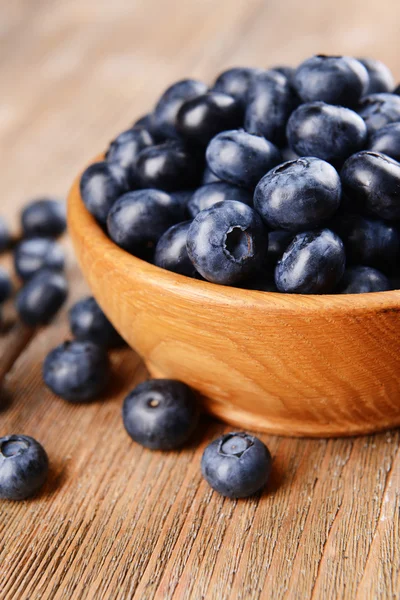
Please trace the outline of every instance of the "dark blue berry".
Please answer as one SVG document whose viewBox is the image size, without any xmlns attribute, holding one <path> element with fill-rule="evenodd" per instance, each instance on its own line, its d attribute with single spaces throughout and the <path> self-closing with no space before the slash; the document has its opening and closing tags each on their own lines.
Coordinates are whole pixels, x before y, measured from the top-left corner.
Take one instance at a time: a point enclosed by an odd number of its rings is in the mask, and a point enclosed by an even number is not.
<svg viewBox="0 0 400 600">
<path fill-rule="evenodd" d="M 365 147 L 367 136 L 366 126 L 362 118 L 353 111 L 343 107 L 326 104 L 322 102 L 313 102 L 302 105 L 293 112 L 288 122 L 287 129 L 287 136 L 290 147 L 300 156 L 313 156 L 331 162 L 342 162 L 351 155 Z"/>
<path fill-rule="evenodd" d="M 359 207 L 368 214 L 392 221 L 400 220 L 400 164 L 396 161 L 383 154 L 369 151 L 364 151 L 353 155 L 346 161 L 341 172 L 343 191 L 356 209 Z"/>
<path fill-rule="evenodd" d="M 289 293 L 314 294 L 327 294 L 332 292 L 342 277 L 345 267 L 345 252 L 343 244 L 339 237 L 328 229 L 319 231 L 307 232 L 296 235 L 278 263 L 275 272 L 275 281 L 279 291 Z"/>
<path fill-rule="evenodd" d="M 83 202 L 88 210 L 100 223 L 105 224 L 109 211 L 118 198 L 127 190 L 127 183 L 124 177 L 125 171 L 118 165 L 112 164 L 105 162 L 99 162 L 91 165 L 85 170 L 81 178 L 80 185 L 80 190 Z"/>
<path fill-rule="evenodd" d="M 16 302 L 17 311 L 22 321 L 29 326 L 35 326 L 48 323 L 55 315 L 59 310 L 65 301 L 67 296 L 67 282 L 64 276 L 59 272 L 43 269 L 35 274 L 24 286 L 17 295 Z"/>
<path fill-rule="evenodd" d="M 0 438 L 0 498 L 10 500 L 23 500 L 35 494 L 43 485 L 47 478 L 49 465 L 46 452 L 40 443 L 31 437 L 24 435 L 9 435 Z"/>
<path fill-rule="evenodd" d="M 220 133 L 211 140 L 207 148 L 206 157 L 209 168 L 223 181 L 242 187 L 253 189 L 264 174 L 281 162 L 281 155 L 276 146 L 264 138 L 247 133 L 242 130 L 233 130 Z"/>
<path fill-rule="evenodd" d="M 122 413 L 124 426 L 131 438 L 138 443 L 153 450 L 171 450 L 184 444 L 192 434 L 198 422 L 199 410 L 194 394 L 188 386 L 179 381 L 167 379 L 152 379 L 140 384 L 125 398 Z"/>
<path fill-rule="evenodd" d="M 243 114 L 239 102 L 229 95 L 217 92 L 209 92 L 184 103 L 180 109 L 177 116 L 177 128 L 179 133 L 186 140 L 205 147 L 211 139 L 217 134 L 222 131 L 236 128 L 242 125 Z"/>
<path fill-rule="evenodd" d="M 184 102 L 197 97 L 206 93 L 208 89 L 203 82 L 191 79 L 179 81 L 168 88 L 161 97 L 154 110 L 154 124 L 158 132 L 162 134 L 165 138 L 175 138 L 179 136 L 176 129 L 176 120 L 178 112 Z"/>
<path fill-rule="evenodd" d="M 69 311 L 69 322 L 71 331 L 74 337 L 81 341 L 87 340 L 105 347 L 117 347 L 123 345 L 123 340 L 101 309 L 93 297 L 87 297 L 76 302 Z"/>
<path fill-rule="evenodd" d="M 21 217 L 21 222 L 23 233 L 25 237 L 32 237 L 36 236 L 45 237 L 57 237 L 65 231 L 66 227 L 66 212 L 65 205 L 62 201 L 44 198 L 33 201 L 26 206 L 22 212 Z"/>
<path fill-rule="evenodd" d="M 43 376 L 45 384 L 51 389 L 53 393 L 70 402 L 76 403 L 89 401 L 97 398 L 105 389 L 109 379 L 110 371 L 110 363 L 105 349 L 90 341 L 67 341 L 58 346 L 47 355 L 43 367 Z"/>
<path fill-rule="evenodd" d="M 212 183 L 216 183 L 221 181 L 209 168 L 207 165 L 203 173 L 202 181 L 202 185 L 206 185 Z"/>
<path fill-rule="evenodd" d="M 394 94 L 384 93 L 370 94 L 361 100 L 359 108 L 359 114 L 365 121 L 369 135 L 373 135 L 377 131 L 388 124 L 400 121 L 400 97 Z"/>
<path fill-rule="evenodd" d="M 204 451 L 201 463 L 202 474 L 210 486 L 219 493 L 230 498 L 241 498 L 251 496 L 264 487 L 268 480 L 271 469 L 271 456 L 267 447 L 256 437 L 243 432 L 233 432 L 224 435 L 210 443 Z"/>
<path fill-rule="evenodd" d="M 209 208 L 210 208 L 216 204 L 228 200 L 233 200 L 241 202 L 248 205 L 252 205 L 252 193 L 248 190 L 223 182 L 217 182 L 202 186 L 194 192 L 189 201 L 187 207 L 189 215 L 193 218 L 200 212 Z"/>
<path fill-rule="evenodd" d="M 154 264 L 162 268 L 182 275 L 191 276 L 195 275 L 195 269 L 188 255 L 186 246 L 187 236 L 191 221 L 185 221 L 173 226 L 164 233 L 159 240 L 156 247 L 154 259 Z"/>
<path fill-rule="evenodd" d="M 365 94 L 371 94 L 385 92 L 391 92 L 394 87 L 394 80 L 391 71 L 385 64 L 378 60 L 369 58 L 362 58 L 357 60 L 359 60 L 367 70 L 369 78 L 369 83 Z"/>
<path fill-rule="evenodd" d="M 12 290 L 12 286 L 11 279 L 9 275 L 6 270 L 0 267 L 0 304 L 7 300 L 11 296 Z"/>
<path fill-rule="evenodd" d="M 398 123 L 392 123 L 378 130 L 372 134 L 368 145 L 368 149 L 373 151 L 382 153 L 400 162 L 400 122 Z"/>
<path fill-rule="evenodd" d="M 133 123 L 133 127 L 141 127 L 148 130 L 149 131 L 151 131 L 153 122 L 153 113 L 148 113 L 139 118 Z"/>
<path fill-rule="evenodd" d="M 128 181 L 131 186 L 135 185 L 137 180 L 136 171 L 136 161 L 139 154 L 142 150 L 153 145 L 154 141 L 151 135 L 146 129 L 139 127 L 135 127 L 122 133 L 112 141 L 107 152 L 106 158 L 109 163 L 118 165 L 126 171 Z"/>
<path fill-rule="evenodd" d="M 5 251 L 9 246 L 11 242 L 11 237 L 8 226 L 7 225 L 5 221 L 1 216 L 0 218 L 0 253 Z"/>
<path fill-rule="evenodd" d="M 285 76 L 289 82 L 291 82 L 294 76 L 296 69 L 290 66 L 278 65 L 279 66 L 272 67 L 271 70 L 276 71 L 281 74 Z"/>
<path fill-rule="evenodd" d="M 340 178 L 336 170 L 328 163 L 317 158 L 309 157 L 305 157 L 284 163 L 266 174 L 257 185 L 254 196 L 254 206 L 267 224 L 274 229 L 279 228 L 295 232 L 316 228 L 328 220 L 336 211 L 340 205 L 341 193 L 341 185 Z"/>
<path fill-rule="evenodd" d="M 180 212 L 181 208 L 173 198 L 164 192 L 153 189 L 147 189 L 127 193 L 119 198 L 110 211 L 107 221 L 108 232 L 112 240 L 121 247 L 130 252 L 144 258 L 149 257 L 162 234 L 174 224 L 180 220 Z"/>
<path fill-rule="evenodd" d="M 248 95 L 248 91 L 254 76 L 261 71 L 260 69 L 248 68 L 231 68 L 221 73 L 217 78 L 212 89 L 212 91 L 223 93 L 231 96 L 237 100 L 244 109 L 247 102 Z"/>
<path fill-rule="evenodd" d="M 296 70 L 293 81 L 296 90 L 303 102 L 323 101 L 329 104 L 345 106 L 356 106 L 361 97 L 365 94 L 369 84 L 369 77 L 366 68 L 357 60 L 351 57 L 343 56 L 334 56 L 316 55 L 303 62 Z"/>
<path fill-rule="evenodd" d="M 298 102 L 292 87 L 286 76 L 274 70 L 269 70 L 259 73 L 254 77 L 249 91 L 247 104 L 245 114 L 244 127 L 249 133 L 263 136 L 272 142 L 279 145 L 284 145 L 286 139 L 285 134 L 286 126 L 288 119 Z"/>
<path fill-rule="evenodd" d="M 14 264 L 17 275 L 24 281 L 30 279 L 35 273 L 44 268 L 61 271 L 64 267 L 65 261 L 65 256 L 64 251 L 61 245 L 55 241 L 47 238 L 39 237 L 33 237 L 19 243 L 14 252 Z"/>
<path fill-rule="evenodd" d="M 293 239 L 294 235 L 290 232 L 282 230 L 275 230 L 268 233 L 268 250 L 264 262 L 264 266 L 268 273 L 275 270 L 277 263 L 282 257 L 285 251 Z"/>
<path fill-rule="evenodd" d="M 258 214 L 251 208 L 241 202 L 233 201 L 225 201 L 199 213 L 190 226 L 187 241 L 187 248 L 189 256 L 197 271 L 207 280 L 216 283 L 227 285 L 237 284 L 249 277 L 259 269 L 264 259 L 268 245 L 268 235 Z"/>
<path fill-rule="evenodd" d="M 381 272 L 374 268 L 366 266 L 357 266 L 346 269 L 345 273 L 337 288 L 337 292 L 343 294 L 354 294 L 387 291 L 391 289 L 391 285 L 389 279 Z"/>
<path fill-rule="evenodd" d="M 175 191 L 187 188 L 195 187 L 201 176 L 203 167 L 203 163 L 192 153 L 179 142 L 171 141 L 145 149 L 139 155 L 136 164 L 136 172 L 141 188 L 154 188 L 166 191 Z"/>
</svg>

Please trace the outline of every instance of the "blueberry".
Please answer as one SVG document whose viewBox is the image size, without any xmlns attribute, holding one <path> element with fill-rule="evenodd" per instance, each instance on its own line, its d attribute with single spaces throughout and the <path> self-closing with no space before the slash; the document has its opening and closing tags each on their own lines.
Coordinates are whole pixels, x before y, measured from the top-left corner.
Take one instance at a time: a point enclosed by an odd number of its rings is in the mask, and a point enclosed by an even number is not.
<svg viewBox="0 0 400 600">
<path fill-rule="evenodd" d="M 112 240 L 121 247 L 130 252 L 144 258 L 149 257 L 162 234 L 174 224 L 180 220 L 179 216 L 181 208 L 173 198 L 164 192 L 152 189 L 130 192 L 120 197 L 110 211 L 107 221 L 108 232 Z"/>
<path fill-rule="evenodd" d="M 279 291 L 288 293 L 317 294 L 331 293 L 343 275 L 345 267 L 345 250 L 342 242 L 336 234 L 327 229 L 318 231 L 299 233 L 293 240 L 278 263 L 275 272 L 275 281 Z"/>
<path fill-rule="evenodd" d="M 365 147 L 367 135 L 366 126 L 362 118 L 353 111 L 343 107 L 335 106 L 319 102 L 315 102 L 302 105 L 293 112 L 288 122 L 287 129 L 287 134 L 289 145 L 299 156 L 313 156 L 331 162 L 342 162 L 351 155 Z"/>
<path fill-rule="evenodd" d="M 190 259 L 199 273 L 209 281 L 226 285 L 233 285 L 239 283 L 249 277 L 259 269 L 265 256 L 268 245 L 268 236 L 260 218 L 254 210 L 241 202 L 233 201 L 225 201 L 199 213 L 190 226 L 187 241 L 187 248 Z"/>
<path fill-rule="evenodd" d="M 277 230 L 269 232 L 268 237 L 268 250 L 265 259 L 264 267 L 266 268 L 267 272 L 274 271 L 278 261 L 281 259 L 285 251 L 293 239 L 294 235 L 290 232 L 282 230 Z"/>
<path fill-rule="evenodd" d="M 207 165 L 203 173 L 202 181 L 202 185 L 206 185 L 210 183 L 216 183 L 221 181 L 209 168 Z"/>
<path fill-rule="evenodd" d="M 123 341 L 121 337 L 107 318 L 93 297 L 88 297 L 80 300 L 73 305 L 69 312 L 69 321 L 71 332 L 76 339 L 83 341 L 87 340 L 104 347 L 117 347 L 122 345 Z"/>
<path fill-rule="evenodd" d="M 139 183 L 142 188 L 154 188 L 166 191 L 176 191 L 182 189 L 195 187 L 203 167 L 202 161 L 199 161 L 195 155 L 191 153 L 179 142 L 170 141 L 159 145 L 151 147 L 142 151 L 139 155 L 136 164 L 136 171 Z"/>
<path fill-rule="evenodd" d="M 368 144 L 368 149 L 373 151 L 382 153 L 400 162 L 400 122 L 398 123 L 391 123 L 373 133 Z"/>
<path fill-rule="evenodd" d="M 151 131 L 153 123 L 153 115 L 152 113 L 148 113 L 139 118 L 134 122 L 132 127 L 141 127 L 148 130 L 149 131 Z"/>
<path fill-rule="evenodd" d="M 0 304 L 7 300 L 11 296 L 12 290 L 12 285 L 10 277 L 5 269 L 0 266 Z"/>
<path fill-rule="evenodd" d="M 230 68 L 219 75 L 216 80 L 212 89 L 212 91 L 223 93 L 231 96 L 237 100 L 244 109 L 247 102 L 248 91 L 254 76 L 261 71 L 260 69 L 248 68 Z"/>
<path fill-rule="evenodd" d="M 24 281 L 30 279 L 35 273 L 44 268 L 61 271 L 64 267 L 65 261 L 64 251 L 61 245 L 55 241 L 47 238 L 39 237 L 34 237 L 29 239 L 23 240 L 19 243 L 14 252 L 14 264 L 17 275 Z"/>
<path fill-rule="evenodd" d="M 391 71 L 385 64 L 378 60 L 369 58 L 362 58 L 357 60 L 359 60 L 367 70 L 369 77 L 369 83 L 365 93 L 369 94 L 385 92 L 391 92 L 394 87 L 394 80 Z"/>
<path fill-rule="evenodd" d="M 122 413 L 124 426 L 131 438 L 138 443 L 153 450 L 171 450 L 184 444 L 192 434 L 198 422 L 199 410 L 194 394 L 188 386 L 179 381 L 168 379 L 152 379 L 139 384 L 124 400 Z"/>
<path fill-rule="evenodd" d="M 279 145 L 283 145 L 286 141 L 285 134 L 286 124 L 291 113 L 298 103 L 297 98 L 287 78 L 282 74 L 277 71 L 270 70 L 259 73 L 254 77 L 249 91 L 247 104 L 245 114 L 244 127 L 249 133 L 263 136 L 272 142 Z"/>
<path fill-rule="evenodd" d="M 18 294 L 16 300 L 16 305 L 17 311 L 22 321 L 29 326 L 35 326 L 48 323 L 55 315 L 64 303 L 67 296 L 67 283 L 65 277 L 60 273 L 46 269 L 42 269 L 35 274 L 24 286 Z"/>
<path fill-rule="evenodd" d="M 389 273 L 399 264 L 400 256 L 400 232 L 394 225 L 381 220 L 376 220 L 365 218 L 359 215 L 351 215 L 349 214 L 338 217 L 331 226 L 342 240 L 345 246 L 347 263 L 351 265 L 361 265 L 373 267 Z"/>
<path fill-rule="evenodd" d="M 142 150 L 153 145 L 154 141 L 151 135 L 145 128 L 137 127 L 125 131 L 112 141 L 106 154 L 107 162 L 114 163 L 126 170 L 128 181 L 131 186 L 136 185 L 136 161 L 139 154 Z"/>
<path fill-rule="evenodd" d="M 387 291 L 391 289 L 391 285 L 389 279 L 381 272 L 374 268 L 366 266 L 357 266 L 346 269 L 343 277 L 338 286 L 337 292 L 343 294 L 354 294 Z"/>
<path fill-rule="evenodd" d="M 280 65 L 273 67 L 269 70 L 276 71 L 285 76 L 290 83 L 292 81 L 295 74 L 296 69 L 292 67 L 283 65 Z"/>
<path fill-rule="evenodd" d="M 216 204 L 228 200 L 232 200 L 242 202 L 248 205 L 252 205 L 252 193 L 245 189 L 223 182 L 217 182 L 202 186 L 195 191 L 189 200 L 187 208 L 190 216 L 194 218 L 200 211 L 210 208 Z"/>
<path fill-rule="evenodd" d="M 22 435 L 9 435 L 0 438 L 0 498 L 10 500 L 23 500 L 35 494 L 43 485 L 47 479 L 49 466 L 47 454 L 42 445 L 30 436 Z"/>
<path fill-rule="evenodd" d="M 384 93 L 370 94 L 361 100 L 359 108 L 359 114 L 365 121 L 369 135 L 373 135 L 376 131 L 389 124 L 395 122 L 400 121 L 400 97 L 394 94 Z"/>
<path fill-rule="evenodd" d="M 157 130 L 166 138 L 175 138 L 179 136 L 176 129 L 176 120 L 178 112 L 184 102 L 207 93 L 208 88 L 203 82 L 191 79 L 179 81 L 168 88 L 161 97 L 154 110 L 154 124 Z"/>
<path fill-rule="evenodd" d="M 271 456 L 267 447 L 256 437 L 243 432 L 231 432 L 220 437 L 209 444 L 204 451 L 201 463 L 202 474 L 210 486 L 219 493 L 230 498 L 241 498 L 250 496 L 259 491 L 267 483 L 271 469 Z"/>
<path fill-rule="evenodd" d="M 295 232 L 316 228 L 329 219 L 336 211 L 340 205 L 341 193 L 341 185 L 340 178 L 336 170 L 328 163 L 317 158 L 309 157 L 304 157 L 293 161 L 286 162 L 272 170 L 263 177 L 257 186 L 254 196 L 254 206 L 265 222 L 271 227 L 275 229 L 279 228 Z"/>
<path fill-rule="evenodd" d="M 33 237 L 37 236 L 48 237 L 57 237 L 65 231 L 66 227 L 66 212 L 64 202 L 52 199 L 45 198 L 35 200 L 28 204 L 21 213 L 21 222 L 23 233 L 25 237 Z"/>
<path fill-rule="evenodd" d="M 0 253 L 8 249 L 9 246 L 11 242 L 11 237 L 8 226 L 7 225 L 4 219 L 0 217 Z"/>
<path fill-rule="evenodd" d="M 116 201 L 127 189 L 127 184 L 120 166 L 103 162 L 99 162 L 91 165 L 86 169 L 82 175 L 80 183 L 80 190 L 83 202 L 88 210 L 100 223 L 105 224 L 110 209 Z"/>
<path fill-rule="evenodd" d="M 345 106 L 356 106 L 361 97 L 365 94 L 369 84 L 369 77 L 366 68 L 357 60 L 351 57 L 343 56 L 332 56 L 318 55 L 305 60 L 296 70 L 293 81 L 297 92 L 303 102 L 323 101 L 329 104 Z"/>
<path fill-rule="evenodd" d="M 186 246 L 187 236 L 191 221 L 185 221 L 173 226 L 164 233 L 159 240 L 156 247 L 154 259 L 154 264 L 164 269 L 187 276 L 193 276 L 196 271 L 188 255 Z"/>
<path fill-rule="evenodd" d="M 281 156 L 276 146 L 264 138 L 247 133 L 242 130 L 234 130 L 220 133 L 211 140 L 207 148 L 206 157 L 209 168 L 222 180 L 238 186 L 253 189 L 265 173 L 281 162 Z"/>
<path fill-rule="evenodd" d="M 86 402 L 96 398 L 104 391 L 109 379 L 110 371 L 110 363 L 105 349 L 89 340 L 84 341 L 68 341 L 59 345 L 48 354 L 43 365 L 43 376 L 45 384 L 51 389 L 53 393 L 72 403 Z"/>
<path fill-rule="evenodd" d="M 368 151 L 364 151 L 353 155 L 346 161 L 341 172 L 341 178 L 344 193 L 354 205 L 355 209 L 359 207 L 368 214 L 392 221 L 400 220 L 400 163 L 380 153 Z"/>
<path fill-rule="evenodd" d="M 184 103 L 180 109 L 177 116 L 177 128 L 182 137 L 188 141 L 204 146 L 217 134 L 222 131 L 235 128 L 241 126 L 243 117 L 241 108 L 239 102 L 229 95 L 217 92 L 208 92 L 208 93 L 197 97 Z"/>
</svg>

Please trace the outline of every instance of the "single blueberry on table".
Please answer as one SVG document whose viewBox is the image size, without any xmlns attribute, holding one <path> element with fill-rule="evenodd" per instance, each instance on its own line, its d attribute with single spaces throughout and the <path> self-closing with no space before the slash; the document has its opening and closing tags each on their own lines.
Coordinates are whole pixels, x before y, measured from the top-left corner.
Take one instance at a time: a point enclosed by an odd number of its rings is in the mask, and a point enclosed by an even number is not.
<svg viewBox="0 0 400 600">
<path fill-rule="evenodd" d="M 66 208 L 64 203 L 55 199 L 42 198 L 30 202 L 23 210 L 21 216 L 21 223 L 24 237 L 57 237 L 65 231 L 66 227 Z"/>
<path fill-rule="evenodd" d="M 285 251 L 293 239 L 294 235 L 290 232 L 282 230 L 275 230 L 269 232 L 268 237 L 268 248 L 264 263 L 264 267 L 267 272 L 274 271 L 278 261 L 281 259 Z"/>
<path fill-rule="evenodd" d="M 109 380 L 110 372 L 110 365 L 106 350 L 93 342 L 87 341 L 68 341 L 59 345 L 48 354 L 43 365 L 43 378 L 45 383 L 54 394 L 72 403 L 87 402 L 97 398 L 104 391 Z"/>
<path fill-rule="evenodd" d="M 333 291 L 343 275 L 345 267 L 345 252 L 343 243 L 337 235 L 328 229 L 317 231 L 306 232 L 297 234 L 278 263 L 275 270 L 275 282 L 279 291 L 288 293 L 311 294 L 329 294 Z"/>
<path fill-rule="evenodd" d="M 193 221 L 189 229 L 187 240 L 187 248 L 189 256 L 196 269 L 206 280 L 216 283 L 227 285 L 234 285 L 239 283 L 254 274 L 262 265 L 268 246 L 268 234 L 258 214 L 251 208 L 241 202 L 227 200 L 199 213 Z"/>
<path fill-rule="evenodd" d="M 400 220 L 400 164 L 396 161 L 381 153 L 369 151 L 364 151 L 353 155 L 345 163 L 340 173 L 344 194 L 348 197 L 349 204 L 353 203 L 355 209 L 359 208 L 370 215 L 391 221 Z"/>
<path fill-rule="evenodd" d="M 233 432 L 221 436 L 209 444 L 204 451 L 201 463 L 201 468 L 203 476 L 211 487 L 220 494 L 233 499 L 251 496 L 265 486 L 269 478 L 272 462 L 270 452 L 263 442 L 256 437 L 243 432 Z"/>
<path fill-rule="evenodd" d="M 173 272 L 192 277 L 196 271 L 189 257 L 186 246 L 187 240 L 187 235 L 191 222 L 190 220 L 176 224 L 169 229 L 162 235 L 157 244 L 154 257 L 154 264 L 159 267 Z"/>
<path fill-rule="evenodd" d="M 389 68 L 385 64 L 378 60 L 370 58 L 362 58 L 357 60 L 359 60 L 367 70 L 369 78 L 369 83 L 365 94 L 371 94 L 385 92 L 391 92 L 394 87 L 394 81 L 393 76 Z"/>
<path fill-rule="evenodd" d="M 120 196 L 127 191 L 128 187 L 125 175 L 125 171 L 118 165 L 108 163 L 104 161 L 92 164 L 86 169 L 82 175 L 80 183 L 80 191 L 83 202 L 88 210 L 101 224 L 105 224 L 110 210 L 113 205 Z"/>
<path fill-rule="evenodd" d="M 221 181 L 209 168 L 207 165 L 203 173 L 202 181 L 202 185 L 206 185 L 212 183 L 216 183 Z"/>
<path fill-rule="evenodd" d="M 112 240 L 118 245 L 129 252 L 145 259 L 152 255 L 156 244 L 163 233 L 181 219 L 181 205 L 165 192 L 153 189 L 146 189 L 127 193 L 120 197 L 110 211 L 107 221 L 108 232 Z"/>
<path fill-rule="evenodd" d="M 65 263 L 65 254 L 61 245 L 52 239 L 41 237 L 33 237 L 21 241 L 16 248 L 14 252 L 14 265 L 17 275 L 24 281 L 30 279 L 35 273 L 44 268 L 60 271 L 63 270 Z"/>
<path fill-rule="evenodd" d="M 396 123 L 392 123 L 378 130 L 371 135 L 368 146 L 368 149 L 374 152 L 383 153 L 397 161 L 400 161 L 400 122 Z"/>
<path fill-rule="evenodd" d="M 322 102 L 314 102 L 301 105 L 292 113 L 287 126 L 287 136 L 290 148 L 300 156 L 313 156 L 329 162 L 340 163 L 353 154 L 361 150 L 365 147 L 367 139 L 367 130 L 364 121 L 358 114 L 351 110 L 343 107 L 326 104 Z"/>
<path fill-rule="evenodd" d="M 169 141 L 162 144 L 144 149 L 138 156 L 135 169 L 139 184 L 143 188 L 154 188 L 166 191 L 177 191 L 182 189 L 195 187 L 201 177 L 203 169 L 203 161 L 198 158 L 194 153 L 189 151 L 183 144 L 177 141 Z"/>
<path fill-rule="evenodd" d="M 253 79 L 249 90 L 244 122 L 244 127 L 246 131 L 252 134 L 263 136 L 275 144 L 281 145 L 285 145 L 286 139 L 285 135 L 286 125 L 290 115 L 298 103 L 297 97 L 287 77 L 277 71 L 271 70 L 267 70 L 256 75 Z"/>
<path fill-rule="evenodd" d="M 320 226 L 329 219 L 337 210 L 340 204 L 341 196 L 341 184 L 339 175 L 332 165 L 320 159 L 311 157 L 303 157 L 296 160 L 284 163 L 268 172 L 257 185 L 254 196 L 254 206 L 267 225 L 275 229 L 282 229 L 294 232 L 312 229 Z"/>
<path fill-rule="evenodd" d="M 11 296 L 12 290 L 12 286 L 11 279 L 7 271 L 0 266 L 0 304 L 7 300 Z"/>
<path fill-rule="evenodd" d="M 357 266 L 346 269 L 343 277 L 338 286 L 337 293 L 346 294 L 353 294 L 377 292 L 387 291 L 391 289 L 391 284 L 388 278 L 381 272 L 374 268 L 366 266 Z"/>
<path fill-rule="evenodd" d="M 138 443 L 153 450 L 170 450 L 182 446 L 189 438 L 196 427 L 199 417 L 199 408 L 194 394 L 190 387 L 180 381 L 168 379 L 152 379 L 139 384 L 124 400 L 122 412 L 124 426 L 131 438 Z"/>
<path fill-rule="evenodd" d="M 212 91 L 223 93 L 231 96 L 237 100 L 244 109 L 248 98 L 248 91 L 251 84 L 252 80 L 257 73 L 261 72 L 261 69 L 251 68 L 231 68 L 221 73 L 217 78 L 212 89 Z"/>
<path fill-rule="evenodd" d="M 88 297 L 80 300 L 73 305 L 69 312 L 69 321 L 71 332 L 76 339 L 82 341 L 88 340 L 106 348 L 118 347 L 123 345 L 124 341 L 107 318 L 93 297 Z"/>
<path fill-rule="evenodd" d="M 0 219 L 0 253 L 1 253 L 8 249 L 9 246 L 11 242 L 11 235 L 9 231 L 9 229 L 5 221 L 1 216 Z"/>
<path fill-rule="evenodd" d="M 176 120 L 178 112 L 182 105 L 186 101 L 207 93 L 208 89 L 203 82 L 191 79 L 187 79 L 177 82 L 169 87 L 163 94 L 156 105 L 154 112 L 154 125 L 158 132 L 162 134 L 165 138 L 175 138 L 179 136 L 176 129 Z"/>
<path fill-rule="evenodd" d="M 32 327 L 48 323 L 55 315 L 64 303 L 67 296 L 67 282 L 64 276 L 58 272 L 46 269 L 42 269 L 33 275 L 19 292 L 16 299 L 16 309 L 22 321 L 27 325 Z"/>
<path fill-rule="evenodd" d="M 149 131 L 141 127 L 135 127 L 123 132 L 112 141 L 106 155 L 107 163 L 116 164 L 126 171 L 128 182 L 131 186 L 136 184 L 136 172 L 135 170 L 137 157 L 142 150 L 153 145 L 154 140 Z"/>
<path fill-rule="evenodd" d="M 223 182 L 218 182 L 201 186 L 194 192 L 189 201 L 187 207 L 189 215 L 193 218 L 197 216 L 198 213 L 213 206 L 218 203 L 228 200 L 238 201 L 251 206 L 253 201 L 252 194 L 249 190 Z"/>
<path fill-rule="evenodd" d="M 49 466 L 47 454 L 42 445 L 30 436 L 22 435 L 9 435 L 0 438 L 0 498 L 10 500 L 23 500 L 35 494 L 43 485 L 47 479 Z"/>
<path fill-rule="evenodd" d="M 303 102 L 323 101 L 329 104 L 354 107 L 366 92 L 369 84 L 369 77 L 366 68 L 356 59 L 346 56 L 332 56 L 318 55 L 305 60 L 296 70 L 293 81 L 296 90 Z"/>
<path fill-rule="evenodd" d="M 177 117 L 177 129 L 180 135 L 187 141 L 202 146 L 206 146 L 213 137 L 220 132 L 225 130 L 237 128 L 241 126 L 243 121 L 243 112 L 239 102 L 229 95 L 217 92 L 208 92 L 208 93 L 197 97 L 184 103 L 179 110 Z"/>
<path fill-rule="evenodd" d="M 281 156 L 277 147 L 266 139 L 262 137 L 250 134 L 242 130 L 233 130 L 220 133 L 211 140 L 207 148 L 206 155 L 207 163 L 212 172 L 216 174 L 221 180 L 239 186 L 251 189 L 255 187 L 263 175 L 281 162 Z"/>
<path fill-rule="evenodd" d="M 391 123 L 400 121 L 400 97 L 394 94 L 386 93 L 379 93 L 377 94 L 372 94 L 365 97 L 360 101 L 358 112 L 365 122 L 370 136 L 383 127 Z"/>
</svg>

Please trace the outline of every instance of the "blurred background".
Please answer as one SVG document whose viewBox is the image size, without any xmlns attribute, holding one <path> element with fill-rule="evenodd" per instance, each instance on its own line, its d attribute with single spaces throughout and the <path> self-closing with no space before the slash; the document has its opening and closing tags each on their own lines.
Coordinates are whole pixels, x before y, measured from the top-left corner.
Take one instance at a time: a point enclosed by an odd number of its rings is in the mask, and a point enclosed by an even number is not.
<svg viewBox="0 0 400 600">
<path fill-rule="evenodd" d="M 182 77 L 193 76 L 211 82 L 220 71 L 230 66 L 271 66 L 279 64 L 294 65 L 313 53 L 349 54 L 374 57 L 385 61 L 393 71 L 396 80 L 400 80 L 400 62 L 398 58 L 398 25 L 400 17 L 400 0 L 338 0 L 334 2 L 312 0 L 156 0 L 1 0 L 0 41 L 0 70 L 2 93 L 0 101 L 0 137 L 2 148 L 2 188 L 6 204 L 17 208 L 32 196 L 48 193 L 65 195 L 74 177 L 93 156 L 104 149 L 112 137 L 150 109 L 167 85 Z"/>
</svg>

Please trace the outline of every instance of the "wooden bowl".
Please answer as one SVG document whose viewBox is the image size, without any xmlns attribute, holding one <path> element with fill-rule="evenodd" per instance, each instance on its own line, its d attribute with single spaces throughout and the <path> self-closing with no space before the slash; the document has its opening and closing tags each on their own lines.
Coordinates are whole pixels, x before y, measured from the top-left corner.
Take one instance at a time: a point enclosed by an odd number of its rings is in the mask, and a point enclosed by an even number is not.
<svg viewBox="0 0 400 600">
<path fill-rule="evenodd" d="M 180 276 L 147 263 L 122 250 L 109 239 L 86 209 L 81 199 L 78 178 L 69 195 L 68 217 L 69 229 L 80 266 L 97 301 L 118 331 L 143 359 L 152 376 L 174 378 L 184 381 L 203 395 L 206 409 L 216 416 L 238 427 L 291 436 L 341 436 L 368 433 L 400 425 L 400 291 L 354 295 L 308 296 L 260 292 L 220 286 Z"/>
</svg>

